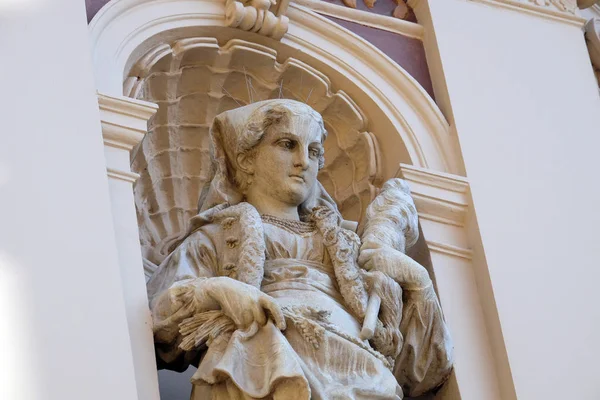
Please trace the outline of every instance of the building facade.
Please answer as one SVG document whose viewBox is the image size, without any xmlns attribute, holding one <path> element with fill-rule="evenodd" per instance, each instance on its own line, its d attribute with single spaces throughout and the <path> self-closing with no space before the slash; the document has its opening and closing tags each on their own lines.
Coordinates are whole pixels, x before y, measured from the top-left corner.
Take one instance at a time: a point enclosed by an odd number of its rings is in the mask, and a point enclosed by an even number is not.
<svg viewBox="0 0 600 400">
<path fill-rule="evenodd" d="M 301 0 L 270 5 L 214 0 L 120 0 L 87 2 L 60 0 L 0 1 L 0 46 L 5 56 L 2 72 L 4 132 L 0 137 L 0 306 L 3 367 L 0 380 L 0 399 L 175 399 L 190 392 L 185 378 L 162 373 L 157 375 L 144 280 L 161 260 L 160 239 L 184 231 L 198 195 L 192 176 L 203 168 L 193 162 L 159 158 L 159 150 L 200 154 L 207 144 L 184 137 L 205 137 L 206 126 L 217 111 L 233 107 L 232 101 L 250 103 L 274 93 L 308 102 L 322 113 L 336 141 L 320 178 L 349 220 L 358 220 L 382 181 L 398 176 L 408 181 L 418 210 L 423 238 L 410 254 L 430 269 L 455 344 L 455 365 L 452 377 L 432 399 L 599 399 L 600 313 L 595 294 L 600 280 L 598 238 L 600 190 L 596 184 L 600 161 L 600 99 L 597 79 L 600 66 L 600 6 L 572 0 L 408 0 L 408 4 L 379 0 L 371 10 L 359 0 L 354 9 L 336 1 Z M 160 130 L 156 121 L 162 121 L 172 142 L 161 147 L 151 136 Z M 273 13 L 270 25 L 257 25 L 260 10 Z M 189 75 L 185 67 L 202 60 L 203 70 Z"/>
</svg>

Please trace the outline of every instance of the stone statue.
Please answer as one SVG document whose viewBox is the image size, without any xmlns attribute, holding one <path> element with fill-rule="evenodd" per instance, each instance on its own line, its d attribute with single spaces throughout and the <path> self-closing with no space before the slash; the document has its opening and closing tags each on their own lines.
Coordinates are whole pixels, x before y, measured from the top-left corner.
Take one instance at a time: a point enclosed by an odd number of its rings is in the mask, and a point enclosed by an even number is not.
<svg viewBox="0 0 600 400">
<path fill-rule="evenodd" d="M 335 204 L 316 178 L 324 162 L 323 143 L 327 135 L 321 116 L 304 103 L 281 99 L 258 102 L 216 116 L 211 131 L 214 178 L 199 198 L 199 214 L 192 219 L 188 233 L 161 264 L 148 283 L 159 367 L 183 371 L 190 363 L 199 366 L 192 379 L 192 399 L 399 399 L 424 393 L 442 384 L 452 369 L 452 345 L 428 271 L 404 254 L 405 247 L 413 245 L 418 236 L 417 214 L 406 184 L 398 179 L 387 182 L 367 210 L 361 239 L 342 218 Z"/>
</svg>

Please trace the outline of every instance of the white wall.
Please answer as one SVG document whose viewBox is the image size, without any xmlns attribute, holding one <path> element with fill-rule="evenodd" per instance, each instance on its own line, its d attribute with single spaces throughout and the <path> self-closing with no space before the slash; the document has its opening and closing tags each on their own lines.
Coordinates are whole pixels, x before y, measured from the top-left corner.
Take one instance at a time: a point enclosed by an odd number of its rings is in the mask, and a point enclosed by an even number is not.
<svg viewBox="0 0 600 400">
<path fill-rule="evenodd" d="M 597 181 L 600 168 L 600 99 L 580 27 L 481 3 L 462 0 L 430 0 L 429 4 L 454 119 L 470 185 L 482 248 L 473 240 L 481 261 L 477 268 L 480 295 L 487 298 L 486 313 L 499 365 L 505 348 L 510 368 L 500 365 L 498 375 L 503 375 L 503 398 L 514 398 L 510 380 L 511 374 L 517 397 L 522 400 L 564 397 L 580 400 L 600 399 L 599 369 L 600 345 L 600 308 L 596 294 L 600 283 L 600 188 Z M 493 323 L 496 305 L 501 328 L 499 333 Z"/>
<path fill-rule="evenodd" d="M 55 400 L 85 399 L 90 400 L 132 400 L 137 397 L 115 245 L 98 109 L 91 67 L 84 2 L 80 0 L 2 0 L 0 4 L 0 85 L 2 89 L 0 153 L 0 398 L 14 400 L 34 399 Z"/>
</svg>

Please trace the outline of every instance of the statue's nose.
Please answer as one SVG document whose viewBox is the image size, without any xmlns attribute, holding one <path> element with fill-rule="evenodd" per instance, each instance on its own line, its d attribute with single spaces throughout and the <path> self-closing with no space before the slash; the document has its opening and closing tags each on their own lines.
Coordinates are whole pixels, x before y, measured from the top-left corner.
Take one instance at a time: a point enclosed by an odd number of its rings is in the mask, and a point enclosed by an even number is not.
<svg viewBox="0 0 600 400">
<path fill-rule="evenodd" d="M 308 169 L 310 161 L 309 157 L 309 153 L 308 149 L 305 149 L 299 148 L 296 154 L 296 158 L 294 164 L 294 166 L 302 168 L 302 170 L 304 170 Z"/>
</svg>

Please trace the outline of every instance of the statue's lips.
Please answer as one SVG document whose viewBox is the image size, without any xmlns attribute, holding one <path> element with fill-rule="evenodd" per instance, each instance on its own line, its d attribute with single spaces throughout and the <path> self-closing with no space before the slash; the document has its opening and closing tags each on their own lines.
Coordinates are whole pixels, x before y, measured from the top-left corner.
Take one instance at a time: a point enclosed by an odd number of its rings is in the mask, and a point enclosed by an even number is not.
<svg viewBox="0 0 600 400">
<path fill-rule="evenodd" d="M 305 181 L 304 176 L 302 175 L 291 174 L 290 177 L 293 178 L 298 181 L 302 183 L 306 182 Z"/>
</svg>

